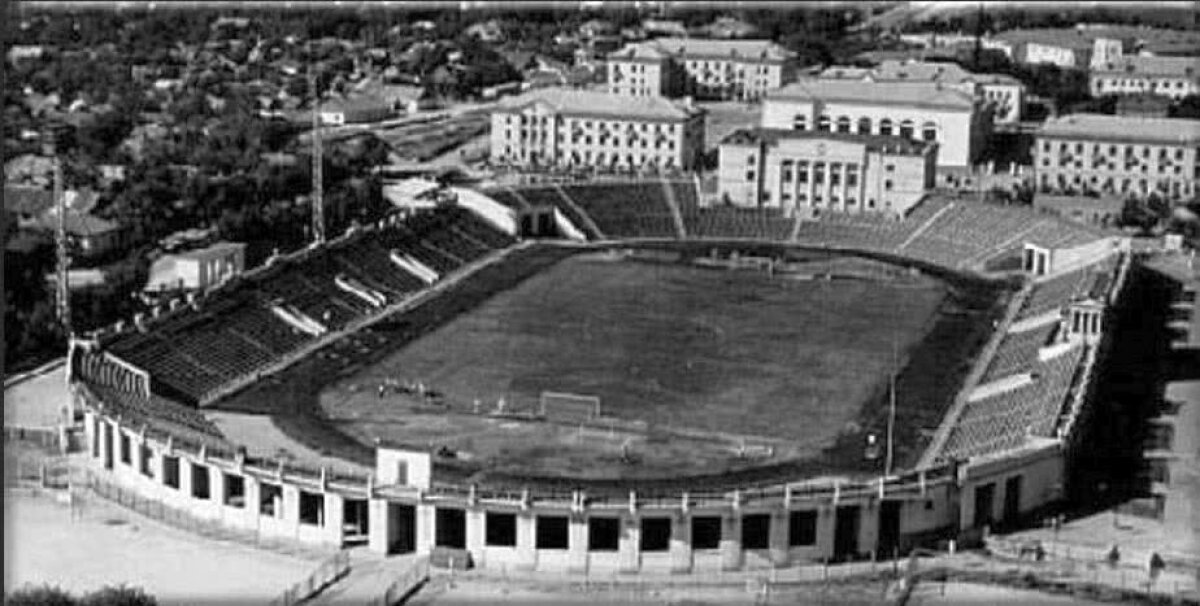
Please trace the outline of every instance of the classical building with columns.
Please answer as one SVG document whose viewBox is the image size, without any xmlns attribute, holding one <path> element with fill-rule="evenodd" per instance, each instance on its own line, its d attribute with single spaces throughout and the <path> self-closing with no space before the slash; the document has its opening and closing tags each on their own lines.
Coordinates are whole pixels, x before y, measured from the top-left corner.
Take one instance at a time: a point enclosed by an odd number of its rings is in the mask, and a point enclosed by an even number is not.
<svg viewBox="0 0 1200 606">
<path fill-rule="evenodd" d="M 1088 193 L 1131 195 L 1144 197 L 1154 193 L 1171 200 L 1186 199 L 1195 195 L 1200 174 L 1200 120 L 1172 118 L 1150 118 L 1093 114 L 1073 114 L 1048 120 L 1036 134 L 1034 154 L 1037 188 L 1044 193 Z"/>
<path fill-rule="evenodd" d="M 704 149 L 705 112 L 688 101 L 677 102 L 661 97 L 650 96 L 633 98 L 609 93 L 571 89 L 543 89 L 503 99 L 492 112 L 491 156 L 492 162 L 529 167 L 605 167 L 691 170 L 697 163 Z"/>
<path fill-rule="evenodd" d="M 763 105 L 761 124 L 762 128 L 899 136 L 916 141 L 938 143 L 938 168 L 948 172 L 968 168 L 980 159 L 992 126 L 992 110 L 990 104 L 970 94 L 938 82 L 881 82 L 833 79 L 810 79 L 796 82 L 768 95 Z"/>
<path fill-rule="evenodd" d="M 1017 79 L 1004 74 L 972 73 L 955 63 L 929 62 L 913 60 L 887 60 L 872 68 L 860 68 L 833 66 L 822 71 L 818 77 L 822 79 L 853 79 L 871 82 L 891 83 L 898 82 L 921 82 L 940 83 L 975 96 L 992 105 L 995 123 L 1013 123 L 1021 120 L 1025 98 L 1025 86 Z"/>
<path fill-rule="evenodd" d="M 782 86 L 792 79 L 794 53 L 769 40 L 732 40 L 673 38 L 659 38 L 632 44 L 607 55 L 609 91 L 618 94 L 636 96 L 660 96 L 675 97 L 687 95 L 702 99 L 727 99 L 750 100 L 759 99 L 767 92 Z"/>
<path fill-rule="evenodd" d="M 860 213 L 874 212 L 903 217 L 934 185 L 937 157 L 937 144 L 895 136 L 781 129 L 756 128 L 736 131 L 721 142 L 719 149 L 718 191 L 725 201 L 738 206 L 779 208 L 789 215 L 796 212 L 812 215 L 828 212 Z"/>
</svg>

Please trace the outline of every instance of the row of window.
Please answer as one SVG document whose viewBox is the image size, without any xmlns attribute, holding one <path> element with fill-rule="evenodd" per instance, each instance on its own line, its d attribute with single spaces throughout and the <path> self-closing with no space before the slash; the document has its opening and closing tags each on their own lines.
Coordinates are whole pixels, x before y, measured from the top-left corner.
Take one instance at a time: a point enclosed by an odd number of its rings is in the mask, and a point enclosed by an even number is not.
<svg viewBox="0 0 1200 606">
<path fill-rule="evenodd" d="M 655 139 L 652 146 L 649 139 L 643 138 L 638 139 L 628 138 L 623 140 L 613 136 L 599 136 L 595 138 L 591 135 L 580 136 L 575 134 L 568 139 L 559 139 L 564 143 L 568 142 L 572 145 L 591 145 L 596 144 L 607 147 L 628 148 L 637 148 L 639 141 L 641 149 L 649 149 L 674 151 L 676 146 L 674 140 L 668 139 L 664 140 L 661 136 Z M 528 136 L 526 132 L 522 131 L 519 138 L 520 143 L 531 142 L 546 142 L 549 137 Z M 506 140 L 513 141 L 512 131 L 506 131 Z"/>
<path fill-rule="evenodd" d="M 1127 157 L 1135 157 L 1139 149 L 1143 158 L 1150 158 L 1157 150 L 1157 158 L 1162 161 L 1172 157 L 1177 161 L 1182 161 L 1184 157 L 1184 148 L 1175 146 L 1127 145 L 1120 147 L 1115 144 L 1107 144 L 1107 155 L 1114 156 L 1121 152 Z M 1104 146 L 1098 143 L 1094 143 L 1089 147 L 1082 142 L 1069 143 L 1062 141 L 1058 141 L 1057 149 L 1059 154 L 1068 154 L 1073 150 L 1075 154 L 1083 155 L 1087 150 L 1094 156 L 1101 155 L 1104 151 Z M 1043 153 L 1050 153 L 1055 149 L 1052 140 L 1042 140 L 1041 149 Z M 1196 152 L 1200 158 L 1200 148 Z"/>
<path fill-rule="evenodd" d="M 1148 193 L 1152 190 L 1177 195 L 1189 195 L 1192 185 L 1186 182 L 1167 180 L 1158 180 L 1152 184 L 1146 179 L 1135 180 L 1128 178 L 1121 179 L 1119 185 L 1116 179 L 1109 177 L 1102 180 L 1094 174 L 1086 179 L 1078 174 L 1070 176 L 1061 173 L 1053 175 L 1053 181 L 1060 189 L 1072 185 L 1078 187 L 1089 186 L 1093 189 L 1103 192 L 1126 193 L 1134 191 Z M 1040 177 L 1041 185 L 1047 188 L 1051 183 L 1052 175 L 1043 173 Z"/>
<path fill-rule="evenodd" d="M 1084 161 L 1079 161 L 1071 162 L 1066 159 L 1060 159 L 1056 166 L 1060 168 L 1068 168 L 1073 167 L 1081 170 L 1085 168 Z M 1119 168 L 1116 163 L 1097 163 L 1093 162 L 1090 169 L 1105 168 L 1110 171 L 1115 171 Z M 1176 175 L 1183 175 L 1183 167 L 1180 165 L 1174 165 L 1172 172 Z M 1126 172 L 1130 172 L 1138 164 L 1134 163 L 1126 163 L 1122 169 Z M 1166 174 L 1168 166 L 1160 164 L 1157 168 L 1158 174 Z M 1140 167 L 1140 172 L 1144 174 L 1149 173 L 1149 165 L 1143 163 Z M 1042 167 L 1050 167 L 1052 163 L 1050 158 L 1043 158 Z M 1200 178 L 1200 167 L 1197 167 L 1195 178 Z"/>
<path fill-rule="evenodd" d="M 654 123 L 652 129 L 650 123 L 644 122 L 622 121 L 587 120 L 575 118 L 540 116 L 527 116 L 520 114 L 514 114 L 505 115 L 505 124 L 510 127 L 516 125 L 523 127 L 534 126 L 551 127 L 555 124 L 566 127 L 574 131 L 598 129 L 615 131 L 626 130 L 640 130 L 647 133 L 652 130 L 656 133 L 676 134 L 680 125 L 673 123 Z"/>
<path fill-rule="evenodd" d="M 878 130 L 873 130 L 873 123 L 870 117 L 861 117 L 854 123 L 849 116 L 841 116 L 834 120 L 829 115 L 820 115 L 816 122 L 815 131 L 827 132 L 875 134 L 888 136 L 897 135 L 909 139 L 915 139 L 917 131 L 915 122 L 911 120 L 903 120 L 898 123 L 888 118 L 881 119 L 878 123 Z M 937 141 L 939 130 L 937 124 L 931 120 L 921 124 L 921 140 L 930 142 Z M 801 114 L 793 117 L 793 130 L 809 130 L 808 116 Z"/>
<path fill-rule="evenodd" d="M 1101 88 L 1144 88 L 1149 87 L 1151 91 L 1161 89 L 1165 90 L 1174 89 L 1181 91 L 1190 88 L 1188 80 L 1175 80 L 1129 79 L 1104 78 L 1099 80 Z"/>
<path fill-rule="evenodd" d="M 666 168 L 671 168 L 675 167 L 676 157 L 669 155 L 656 155 L 638 154 L 636 163 L 633 154 L 622 155 L 616 152 L 593 152 L 589 150 L 581 152 L 572 150 L 569 155 L 562 155 L 561 160 L 569 165 L 599 165 L 652 166 Z M 559 156 L 546 154 L 539 154 L 535 151 L 520 150 L 516 151 L 510 146 L 506 146 L 503 158 L 534 162 L 540 160 L 554 163 Z"/>
<path fill-rule="evenodd" d="M 569 550 L 569 517 L 556 515 L 539 515 L 534 518 L 534 548 L 541 550 Z M 439 546 L 461 549 L 466 548 L 466 518 L 464 510 L 438 508 L 436 515 L 435 543 Z M 487 512 L 484 518 L 484 544 L 489 547 L 517 547 L 517 513 Z M 590 517 L 587 521 L 588 529 L 587 550 L 595 552 L 616 552 L 619 548 L 621 520 L 616 517 Z M 670 549 L 673 521 L 671 517 L 646 517 L 639 520 L 640 534 L 639 551 L 644 552 L 665 552 Z M 696 516 L 691 519 L 689 531 L 690 546 L 696 550 L 718 549 L 722 538 L 722 519 L 718 516 Z M 788 547 L 806 547 L 817 544 L 817 511 L 793 511 L 788 514 Z M 766 549 L 770 548 L 771 514 L 749 514 L 741 518 L 742 547 L 747 550 Z"/>
</svg>

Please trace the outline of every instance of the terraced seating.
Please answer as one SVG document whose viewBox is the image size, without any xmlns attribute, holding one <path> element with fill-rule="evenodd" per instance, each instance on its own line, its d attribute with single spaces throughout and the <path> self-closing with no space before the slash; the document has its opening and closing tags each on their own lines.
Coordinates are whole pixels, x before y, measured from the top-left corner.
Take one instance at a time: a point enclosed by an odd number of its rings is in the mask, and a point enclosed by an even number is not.
<svg viewBox="0 0 1200 606">
<path fill-rule="evenodd" d="M 199 410 L 173 402 L 166 398 L 152 394 L 147 398 L 107 386 L 88 383 L 88 387 L 105 403 L 109 411 L 118 414 L 125 420 L 145 423 L 149 425 L 165 429 L 172 434 L 177 428 L 212 438 L 221 438 L 222 434 L 216 425 L 206 418 Z"/>
<path fill-rule="evenodd" d="M 694 213 L 684 215 L 685 226 L 689 234 L 703 238 L 750 238 L 782 241 L 789 239 L 795 222 L 772 209 L 755 209 L 721 206 L 720 207 L 700 208 Z"/>
<path fill-rule="evenodd" d="M 606 236 L 622 238 L 677 238 L 674 218 L 670 208 L 664 199 L 665 194 L 662 183 L 657 181 L 644 183 L 595 184 L 562 186 L 561 190 L 574 204 L 588 215 Z"/>
<path fill-rule="evenodd" d="M 225 330 L 249 340 L 270 350 L 274 358 L 278 358 L 298 348 L 313 338 L 296 330 L 262 307 L 255 305 L 248 305 L 225 319 Z"/>
<path fill-rule="evenodd" d="M 1031 371 L 1038 362 L 1038 351 L 1047 341 L 1056 329 L 1056 324 L 1052 323 L 1039 328 L 1020 333 L 1009 333 L 1003 339 L 984 375 L 983 382 L 989 382 L 1018 373 Z"/>
<path fill-rule="evenodd" d="M 1069 303 L 1073 296 L 1086 286 L 1087 282 L 1091 275 L 1091 270 L 1086 268 L 1052 278 L 1046 281 L 1036 284 L 1019 314 L 1020 318 L 1033 317 L 1061 307 Z"/>
<path fill-rule="evenodd" d="M 1084 352 L 1084 348 L 1076 348 L 1045 363 L 1039 363 L 1033 369 L 1038 378 L 1031 384 L 984 399 L 968 403 L 957 420 L 939 454 L 942 459 L 964 458 L 988 453 L 1021 445 L 1028 436 L 1050 437 L 1055 430 L 1062 407 L 1067 397 L 1075 371 Z"/>
</svg>

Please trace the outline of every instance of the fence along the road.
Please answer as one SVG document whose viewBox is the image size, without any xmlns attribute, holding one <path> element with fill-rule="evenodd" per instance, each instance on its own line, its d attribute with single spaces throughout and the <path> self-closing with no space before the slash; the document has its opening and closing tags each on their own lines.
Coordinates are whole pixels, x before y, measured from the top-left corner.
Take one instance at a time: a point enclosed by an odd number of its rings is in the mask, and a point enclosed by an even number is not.
<svg viewBox="0 0 1200 606">
<path fill-rule="evenodd" d="M 302 603 L 314 596 L 327 587 L 348 575 L 351 569 L 349 555 L 344 549 L 322 564 L 311 574 L 285 591 L 277 598 L 271 602 L 272 606 L 291 606 Z"/>
<path fill-rule="evenodd" d="M 394 606 L 402 603 L 430 579 L 430 568 L 428 556 L 421 556 L 409 568 L 392 582 L 385 591 L 376 601 L 372 602 L 371 606 Z"/>
</svg>

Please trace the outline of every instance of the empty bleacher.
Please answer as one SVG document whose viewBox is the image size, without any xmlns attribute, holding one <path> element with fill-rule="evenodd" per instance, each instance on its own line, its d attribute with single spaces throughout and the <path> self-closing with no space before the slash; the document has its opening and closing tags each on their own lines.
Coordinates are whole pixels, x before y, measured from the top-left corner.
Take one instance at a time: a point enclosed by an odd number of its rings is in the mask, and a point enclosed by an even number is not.
<svg viewBox="0 0 1200 606">
<path fill-rule="evenodd" d="M 1048 344 L 1048 340 L 1058 327 L 1054 322 L 1034 329 L 1019 333 L 1009 333 L 1004 336 L 983 377 L 984 382 L 994 381 L 1014 374 L 1031 371 L 1038 364 L 1038 352 L 1041 347 Z"/>
<path fill-rule="evenodd" d="M 1084 351 L 1080 346 L 1046 362 L 1037 364 L 1033 369 L 1037 376 L 1033 383 L 983 399 L 967 403 L 938 454 L 943 460 L 961 459 L 1015 447 L 1024 443 L 1028 437 L 1037 436 L 1048 437 L 1052 436 L 1070 389 L 1071 383 Z"/>
<path fill-rule="evenodd" d="M 564 185 L 558 190 L 586 214 L 606 236 L 617 238 L 674 238 L 678 236 L 673 215 L 665 197 L 664 185 L 658 180 L 640 183 L 594 184 L 580 185 Z"/>
<path fill-rule="evenodd" d="M 269 269 L 246 276 L 196 305 L 151 322 L 146 331 L 126 332 L 105 345 L 109 351 L 151 374 L 153 384 L 196 404 L 230 383 L 259 372 L 313 341 L 314 337 L 297 329 L 270 311 L 275 306 L 291 307 L 334 332 L 378 312 L 378 307 L 337 285 L 338 276 L 350 277 L 394 303 L 426 286 L 423 282 L 391 261 L 391 250 L 404 252 L 437 269 L 443 275 L 514 242 L 512 237 L 497 230 L 465 209 L 450 207 L 412 217 L 407 221 L 281 260 Z"/>
<path fill-rule="evenodd" d="M 1044 313 L 1058 309 L 1069 303 L 1074 296 L 1085 288 L 1093 272 L 1089 267 L 1067 273 L 1035 284 L 1029 297 L 1020 311 L 1020 318 L 1034 317 Z"/>
</svg>

